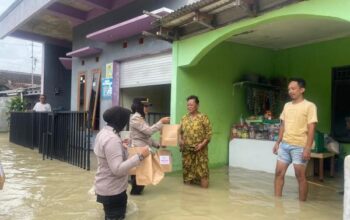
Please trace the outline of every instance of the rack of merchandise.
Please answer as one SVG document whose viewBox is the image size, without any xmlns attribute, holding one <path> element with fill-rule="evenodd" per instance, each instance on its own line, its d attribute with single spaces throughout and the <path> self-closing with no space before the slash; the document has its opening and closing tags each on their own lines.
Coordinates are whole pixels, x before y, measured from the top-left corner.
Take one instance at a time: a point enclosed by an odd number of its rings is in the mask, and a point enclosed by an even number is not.
<svg viewBox="0 0 350 220">
<path fill-rule="evenodd" d="M 236 138 L 266 140 L 275 140 L 278 138 L 278 134 L 280 123 L 279 116 L 282 107 L 287 98 L 286 96 L 287 92 L 283 90 L 281 85 L 274 85 L 266 83 L 262 83 L 255 81 L 242 81 L 233 83 L 233 96 L 236 89 L 245 89 L 246 105 L 247 112 L 250 116 L 244 118 L 242 114 L 238 123 L 233 125 L 231 131 L 231 139 Z"/>
</svg>

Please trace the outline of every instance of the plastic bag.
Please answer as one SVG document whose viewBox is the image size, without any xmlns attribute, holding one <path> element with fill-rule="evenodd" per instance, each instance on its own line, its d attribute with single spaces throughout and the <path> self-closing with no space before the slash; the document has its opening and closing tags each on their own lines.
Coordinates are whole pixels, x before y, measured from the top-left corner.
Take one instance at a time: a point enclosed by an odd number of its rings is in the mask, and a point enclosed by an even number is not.
<svg viewBox="0 0 350 220">
<path fill-rule="evenodd" d="M 328 151 L 336 154 L 339 154 L 339 143 L 332 138 L 328 136 L 325 139 L 326 143 L 326 147 Z"/>
</svg>

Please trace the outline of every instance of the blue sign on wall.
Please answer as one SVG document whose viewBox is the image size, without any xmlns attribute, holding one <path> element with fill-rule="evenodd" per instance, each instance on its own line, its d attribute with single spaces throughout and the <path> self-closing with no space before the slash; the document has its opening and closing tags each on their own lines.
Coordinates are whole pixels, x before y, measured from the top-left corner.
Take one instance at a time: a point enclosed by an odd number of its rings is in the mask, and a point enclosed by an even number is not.
<svg viewBox="0 0 350 220">
<path fill-rule="evenodd" d="M 113 79 L 111 78 L 103 78 L 102 81 L 102 98 L 104 99 L 108 99 L 112 98 L 112 89 Z"/>
</svg>

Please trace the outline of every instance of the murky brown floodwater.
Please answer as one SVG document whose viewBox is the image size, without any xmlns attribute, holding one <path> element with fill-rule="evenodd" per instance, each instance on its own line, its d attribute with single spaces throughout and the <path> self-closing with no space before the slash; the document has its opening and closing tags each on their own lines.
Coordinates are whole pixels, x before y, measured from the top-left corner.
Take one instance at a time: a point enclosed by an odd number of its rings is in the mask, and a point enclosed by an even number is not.
<svg viewBox="0 0 350 220">
<path fill-rule="evenodd" d="M 241 169 L 222 168 L 211 170 L 210 189 L 206 190 L 191 186 L 184 186 L 181 181 L 181 173 L 174 173 L 169 175 L 157 186 L 147 187 L 143 196 L 129 196 L 129 202 L 127 219 L 133 220 L 137 219 L 148 220 L 169 220 L 176 219 L 187 220 L 252 219 L 332 219 L 342 219 L 342 202 L 343 196 L 337 192 L 342 190 L 342 184 L 341 179 L 328 179 L 323 183 L 314 182 L 310 184 L 309 202 L 303 203 L 297 201 L 297 187 L 295 179 L 290 177 L 286 178 L 285 195 L 282 199 L 274 199 L 273 194 L 273 175 L 265 173 L 249 171 Z M 7 179 L 3 191 L 0 191 L 0 220 L 73 220 L 78 219 L 87 220 L 103 219 L 103 213 L 102 206 L 96 202 L 91 190 L 95 171 L 86 171 L 56 160 L 42 160 L 41 156 L 35 151 L 8 143 L 8 134 L 0 134 L 0 159 L 4 167 Z"/>
</svg>

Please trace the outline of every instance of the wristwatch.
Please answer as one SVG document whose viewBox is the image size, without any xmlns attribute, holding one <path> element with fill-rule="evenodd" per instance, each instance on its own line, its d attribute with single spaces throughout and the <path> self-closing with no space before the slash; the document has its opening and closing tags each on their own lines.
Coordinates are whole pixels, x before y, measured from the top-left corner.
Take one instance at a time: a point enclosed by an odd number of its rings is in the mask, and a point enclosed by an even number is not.
<svg viewBox="0 0 350 220">
<path fill-rule="evenodd" d="M 137 155 L 138 155 L 140 161 L 143 161 L 144 160 L 144 156 L 142 154 L 138 153 Z"/>
</svg>

